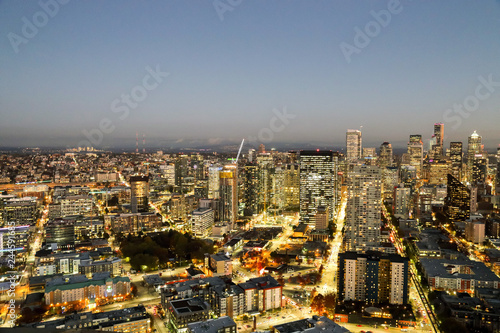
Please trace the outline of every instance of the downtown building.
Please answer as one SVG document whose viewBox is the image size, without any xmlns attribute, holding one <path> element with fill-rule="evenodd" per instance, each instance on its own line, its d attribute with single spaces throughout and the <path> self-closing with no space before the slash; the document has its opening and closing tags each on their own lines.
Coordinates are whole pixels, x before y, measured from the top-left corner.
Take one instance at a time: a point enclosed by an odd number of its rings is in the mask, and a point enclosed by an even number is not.
<svg viewBox="0 0 500 333">
<path fill-rule="evenodd" d="M 363 158 L 362 157 L 362 135 L 361 131 L 357 130 L 348 129 L 346 133 L 346 158 L 348 162 Z"/>
<path fill-rule="evenodd" d="M 233 229 L 234 225 L 238 216 L 238 173 L 237 166 L 233 164 L 225 165 L 223 169 L 219 174 L 220 184 L 219 193 L 220 197 L 219 202 L 219 217 L 221 222 L 226 222 L 230 225 L 230 229 Z"/>
<path fill-rule="evenodd" d="M 148 201 L 149 193 L 149 176 L 135 175 L 137 176 L 130 176 L 131 198 L 131 212 L 134 213 L 149 212 L 149 199 Z"/>
<path fill-rule="evenodd" d="M 407 304 L 409 300 L 409 259 L 400 256 L 396 254 L 385 254 L 370 251 L 364 254 L 353 252 L 339 253 L 337 279 L 339 299 L 343 301 L 363 301 L 372 304 L 387 303 L 401 305 Z"/>
<path fill-rule="evenodd" d="M 468 187 L 463 184 L 457 179 L 450 174 L 448 174 L 447 179 L 447 196 L 445 200 L 445 211 L 451 221 L 465 221 L 470 218 L 471 208 L 471 192 Z"/>
<path fill-rule="evenodd" d="M 409 157 L 409 165 L 415 167 L 418 176 L 420 176 L 422 171 L 423 161 L 423 148 L 422 135 L 410 135 L 410 140 L 408 144 L 407 152 Z"/>
<path fill-rule="evenodd" d="M 212 235 L 212 229 L 214 225 L 214 211 L 210 208 L 198 208 L 192 212 L 191 225 L 191 229 L 193 234 L 197 237 L 206 238 Z"/>
<path fill-rule="evenodd" d="M 337 178 L 338 162 L 338 154 L 331 151 L 309 150 L 300 151 L 299 166 L 300 164 L 300 216 L 302 221 L 309 224 L 314 225 L 318 207 L 323 206 L 327 208 L 329 213 L 328 222 L 332 221 L 336 213 L 338 184 Z"/>
<path fill-rule="evenodd" d="M 381 172 L 379 168 L 375 166 L 361 165 L 354 165 L 348 175 L 348 194 L 346 210 L 346 216 L 344 240 L 344 247 L 346 251 L 363 251 L 372 250 L 380 246 L 381 210 Z"/>
<path fill-rule="evenodd" d="M 153 231 L 161 229 L 162 225 L 161 217 L 153 212 L 147 212 L 143 213 L 134 213 L 111 215 L 105 215 L 105 226 L 109 229 L 116 234 L 121 233 L 125 234 L 129 234 L 135 235 L 142 231 L 145 232 Z"/>
</svg>

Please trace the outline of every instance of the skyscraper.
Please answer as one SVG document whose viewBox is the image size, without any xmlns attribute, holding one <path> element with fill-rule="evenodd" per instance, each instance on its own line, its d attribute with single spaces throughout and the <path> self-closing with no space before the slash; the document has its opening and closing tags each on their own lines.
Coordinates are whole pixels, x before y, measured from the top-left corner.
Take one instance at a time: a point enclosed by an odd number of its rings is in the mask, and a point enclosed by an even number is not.
<svg viewBox="0 0 500 333">
<path fill-rule="evenodd" d="M 347 148 L 346 153 L 346 157 L 348 161 L 359 159 L 362 157 L 362 136 L 361 131 L 357 130 L 348 129 L 346 135 L 346 142 Z"/>
<path fill-rule="evenodd" d="M 329 211 L 328 222 L 333 221 L 333 217 L 337 206 L 337 180 L 338 154 L 331 151 L 309 150 L 302 150 L 300 154 L 300 215 L 302 220 L 306 223 L 315 225 L 315 216 L 319 206 L 325 206 Z"/>
<path fill-rule="evenodd" d="M 443 155 L 443 151 L 444 129 L 444 124 L 440 123 L 435 123 L 434 126 L 434 133 L 432 137 L 433 141 L 432 139 L 433 144 L 431 148 L 431 155 L 434 159 L 438 159 L 442 157 Z"/>
<path fill-rule="evenodd" d="M 131 195 L 131 213 L 149 212 L 149 203 L 148 199 L 149 193 L 149 176 L 138 175 L 130 177 Z"/>
<path fill-rule="evenodd" d="M 451 165 L 451 173 L 454 177 L 460 181 L 461 181 L 462 175 L 463 152 L 463 146 L 462 142 L 451 142 L 450 145 L 450 159 L 452 164 Z"/>
<path fill-rule="evenodd" d="M 381 197 L 381 172 L 379 168 L 375 166 L 361 165 L 355 165 L 349 173 L 348 178 L 348 196 L 346 210 L 345 243 L 346 251 L 365 251 L 380 245 Z"/>
<path fill-rule="evenodd" d="M 495 180 L 495 192 L 496 196 L 500 196 L 500 147 L 498 147 L 496 156 L 497 166 Z"/>
<path fill-rule="evenodd" d="M 378 165 L 382 170 L 386 167 L 392 167 L 393 165 L 393 152 L 392 145 L 388 142 L 384 142 L 380 147 L 380 151 L 378 161 Z"/>
<path fill-rule="evenodd" d="M 477 154 L 481 154 L 482 150 L 482 139 L 475 130 L 474 133 L 468 138 L 467 161 L 467 179 L 470 183 L 472 181 L 473 165 Z"/>
<path fill-rule="evenodd" d="M 450 174 L 448 174 L 447 185 L 447 195 L 445 205 L 446 210 L 449 217 L 453 221 L 464 221 L 470 218 L 470 209 L 471 197 L 470 190 L 457 179 Z"/>
<path fill-rule="evenodd" d="M 220 209 L 219 216 L 221 221 L 229 222 L 232 230 L 238 216 L 238 182 L 237 167 L 234 163 L 229 165 L 225 165 L 220 172 Z"/>
<path fill-rule="evenodd" d="M 218 199 L 219 197 L 220 183 L 220 172 L 222 169 L 222 167 L 213 165 L 215 166 L 210 166 L 208 169 L 208 198 L 211 199 Z"/>
<path fill-rule="evenodd" d="M 251 216 L 259 213 L 258 207 L 259 183 L 259 177 L 258 166 L 250 163 L 245 165 L 243 169 L 243 201 L 244 205 L 243 214 L 246 216 Z"/>
<path fill-rule="evenodd" d="M 410 165 L 415 167 L 417 172 L 417 176 L 420 176 L 422 171 L 423 157 L 423 144 L 421 135 L 410 135 L 410 140 L 408 144 L 408 153 L 410 161 Z"/>
</svg>

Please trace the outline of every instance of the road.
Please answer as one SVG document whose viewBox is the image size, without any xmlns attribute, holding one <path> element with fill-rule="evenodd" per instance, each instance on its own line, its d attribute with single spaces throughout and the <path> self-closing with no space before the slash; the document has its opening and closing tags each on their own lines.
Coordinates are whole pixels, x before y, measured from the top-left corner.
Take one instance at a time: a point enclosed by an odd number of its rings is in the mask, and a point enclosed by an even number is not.
<svg viewBox="0 0 500 333">
<path fill-rule="evenodd" d="M 439 332 L 438 323 L 429 301 L 426 293 L 417 278 L 418 274 L 417 270 L 412 260 L 409 260 L 410 290 L 410 298 L 414 298 L 415 305 L 424 310 L 424 319 L 419 323 L 426 331 Z M 391 231 L 391 240 L 396 248 L 398 253 L 403 256 L 406 256 L 403 245 L 399 237 L 396 229 L 392 222 L 391 217 L 384 204 L 382 206 L 383 213 L 387 220 Z"/>
<path fill-rule="evenodd" d="M 333 293 L 337 293 L 337 285 L 336 281 L 337 273 L 338 256 L 342 243 L 343 238 L 342 231 L 344 226 L 345 218 L 345 211 L 347 200 L 345 193 L 342 197 L 339 212 L 337 215 L 336 228 L 336 232 L 333 239 L 330 243 L 330 255 L 326 262 L 323 266 L 322 278 L 320 283 L 318 291 L 320 291 L 324 294 Z"/>
</svg>

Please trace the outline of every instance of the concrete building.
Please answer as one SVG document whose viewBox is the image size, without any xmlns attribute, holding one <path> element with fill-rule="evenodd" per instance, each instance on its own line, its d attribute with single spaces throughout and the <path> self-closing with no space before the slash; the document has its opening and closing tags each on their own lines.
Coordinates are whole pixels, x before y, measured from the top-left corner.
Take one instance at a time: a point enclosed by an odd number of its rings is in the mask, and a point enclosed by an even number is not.
<svg viewBox="0 0 500 333">
<path fill-rule="evenodd" d="M 110 273 L 102 273 L 94 274 L 93 278 L 89 279 L 83 275 L 77 275 L 57 277 L 46 282 L 45 289 L 45 301 L 46 305 L 54 305 L 61 304 L 65 302 L 87 302 L 90 300 L 103 297 L 125 296 L 130 293 L 130 279 L 127 277 L 118 277 L 110 278 Z"/>
<path fill-rule="evenodd" d="M 349 251 L 365 251 L 375 247 L 379 246 L 380 242 L 381 200 L 381 177 L 380 170 L 377 166 L 355 165 L 349 173 L 348 178 L 348 196 L 346 210 L 345 237 L 345 249 Z"/>
<path fill-rule="evenodd" d="M 209 312 L 211 309 L 210 305 L 206 302 L 199 298 L 191 298 L 187 299 L 180 299 L 168 301 L 165 311 L 166 311 L 168 330 L 174 333 L 181 333 L 188 332 L 188 324 L 202 321 L 203 322 L 209 320 Z"/>
<path fill-rule="evenodd" d="M 351 332 L 345 328 L 344 328 L 328 318 L 323 316 L 313 316 L 312 318 L 308 318 L 282 324 L 276 325 L 273 328 L 273 333 L 346 333 Z"/>
<path fill-rule="evenodd" d="M 207 271 L 208 275 L 215 276 L 232 276 L 232 259 L 222 253 L 217 254 L 209 255 L 205 257 L 205 267 Z"/>
<path fill-rule="evenodd" d="M 300 214 L 302 222 L 314 225 L 315 223 L 314 219 L 319 206 L 327 207 L 329 213 L 328 222 L 332 221 L 337 208 L 338 182 L 337 183 L 338 160 L 338 154 L 331 151 L 322 151 L 304 150 L 300 152 Z"/>
<path fill-rule="evenodd" d="M 195 236 L 203 238 L 209 237 L 212 233 L 212 229 L 214 225 L 214 211 L 210 208 L 198 208 L 192 212 L 191 227 L 192 232 Z"/>
<path fill-rule="evenodd" d="M 251 313 L 261 311 L 266 311 L 274 309 L 280 309 L 282 305 L 282 287 L 272 276 L 265 276 L 251 279 L 237 285 L 244 290 L 245 296 L 245 307 L 247 312 Z"/>
<path fill-rule="evenodd" d="M 409 294 L 409 264 L 408 259 L 395 254 L 384 254 L 377 252 L 369 252 L 365 254 L 353 252 L 346 252 L 339 255 L 337 282 L 339 294 L 339 299 L 346 301 L 364 301 L 374 304 L 387 302 L 391 304 L 408 304 Z"/>
<path fill-rule="evenodd" d="M 357 130 L 348 129 L 346 135 L 346 147 L 347 145 L 346 153 L 346 157 L 347 161 L 351 161 L 359 159 L 361 159 L 362 155 L 362 135 L 361 131 Z"/>
<path fill-rule="evenodd" d="M 474 221 L 475 222 L 469 221 L 471 222 L 466 222 L 465 235 L 466 240 L 475 244 L 477 244 L 482 245 L 485 239 L 485 224 L 484 222 Z"/>
</svg>

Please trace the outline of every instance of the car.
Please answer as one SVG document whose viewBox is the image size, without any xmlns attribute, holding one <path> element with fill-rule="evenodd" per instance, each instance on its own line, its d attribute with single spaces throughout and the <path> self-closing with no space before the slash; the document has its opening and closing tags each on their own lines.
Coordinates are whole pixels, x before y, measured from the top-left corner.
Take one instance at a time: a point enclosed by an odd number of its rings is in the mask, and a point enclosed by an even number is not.
<svg viewBox="0 0 500 333">
<path fill-rule="evenodd" d="M 362 325 L 358 324 L 359 325 L 355 325 L 358 327 L 362 327 Z"/>
</svg>

